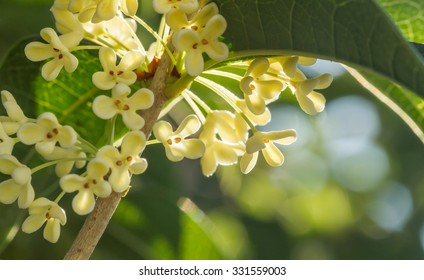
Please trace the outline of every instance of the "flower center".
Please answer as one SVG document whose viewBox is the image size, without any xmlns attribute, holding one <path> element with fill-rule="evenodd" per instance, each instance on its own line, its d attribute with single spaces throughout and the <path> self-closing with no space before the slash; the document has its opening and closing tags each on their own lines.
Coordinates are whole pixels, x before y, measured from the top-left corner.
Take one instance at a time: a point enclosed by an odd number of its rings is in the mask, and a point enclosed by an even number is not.
<svg viewBox="0 0 424 280">
<path fill-rule="evenodd" d="M 266 138 L 264 138 L 263 141 L 263 143 L 267 144 L 270 143 L 270 139 Z"/>
<path fill-rule="evenodd" d="M 46 136 L 48 139 L 52 139 L 54 136 L 58 135 L 59 131 L 57 128 L 52 129 L 50 132 L 49 131 L 46 135 Z"/>
<path fill-rule="evenodd" d="M 250 86 L 249 87 L 252 91 L 256 89 L 255 85 L 252 83 L 248 85 Z"/>
<path fill-rule="evenodd" d="M 117 108 L 119 110 L 127 111 L 130 110 L 130 106 L 129 105 L 125 103 L 126 104 L 122 104 L 122 101 L 120 100 L 116 100 L 115 99 L 114 104 Z"/>
<path fill-rule="evenodd" d="M 182 140 L 182 138 L 180 137 L 176 137 L 173 139 L 168 139 L 167 142 L 166 140 L 167 144 L 172 145 L 173 143 L 177 144 L 181 142 Z"/>
</svg>

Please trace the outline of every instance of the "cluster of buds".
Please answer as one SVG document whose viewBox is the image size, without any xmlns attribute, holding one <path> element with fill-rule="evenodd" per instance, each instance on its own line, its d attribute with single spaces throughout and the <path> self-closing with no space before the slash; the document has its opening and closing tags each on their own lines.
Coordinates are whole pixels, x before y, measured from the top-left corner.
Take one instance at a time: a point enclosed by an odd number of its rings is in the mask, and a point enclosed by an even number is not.
<svg viewBox="0 0 424 280">
<path fill-rule="evenodd" d="M 317 114 L 324 109 L 325 97 L 314 90 L 328 87 L 332 80 L 331 75 L 325 74 L 312 78 L 307 78 L 297 65 L 311 65 L 315 59 L 291 56 L 239 60 L 222 68 L 206 68 L 205 59 L 220 62 L 230 57 L 229 47 L 221 40 L 228 24 L 215 3 L 195 0 L 153 0 L 153 6 L 156 12 L 163 15 L 160 30 L 154 32 L 137 14 L 138 0 L 56 0 L 51 10 L 56 21 L 56 31 L 51 28 L 43 28 L 40 33 L 43 42 L 31 42 L 25 48 L 26 57 L 33 61 L 48 61 L 42 66 L 41 75 L 47 82 L 58 78 L 63 68 L 70 73 L 76 70 L 79 63 L 74 53 L 83 50 L 97 50 L 102 70 L 92 73 L 92 84 L 106 94 L 96 96 L 92 104 L 92 110 L 94 115 L 115 125 L 116 118 L 120 116 L 128 131 L 119 141 L 115 142 L 115 135 L 109 135 L 109 144 L 99 148 L 82 138 L 72 126 L 59 124 L 57 117 L 49 112 L 42 113 L 35 119 L 27 118 L 10 92 L 2 91 L 0 96 L 7 115 L 0 117 L 0 172 L 11 177 L 0 183 L 0 203 L 11 204 L 17 200 L 19 208 L 29 209 L 29 216 L 22 225 L 22 231 L 30 233 L 45 225 L 44 238 L 51 242 L 56 242 L 60 234 L 60 226 L 66 223 L 65 211 L 57 204 L 66 193 L 76 193 L 72 202 L 72 208 L 78 215 L 86 215 L 94 209 L 97 197 L 106 198 L 113 192 L 123 193 L 129 188 L 132 175 L 142 174 L 147 168 L 147 160 L 141 157 L 147 145 L 163 143 L 167 159 L 175 162 L 187 159 L 200 159 L 203 175 L 212 176 L 220 165 L 225 166 L 239 163 L 241 172 L 248 173 L 255 167 L 260 151 L 269 166 L 281 166 L 284 161 L 283 153 L 277 145 L 289 145 L 296 140 L 296 132 L 292 129 L 277 131 L 260 131 L 257 127 L 266 125 L 271 119 L 270 103 L 277 101 L 282 93 L 289 91 L 296 96 L 302 110 L 311 115 Z M 142 131 L 146 123 L 140 112 L 154 106 L 155 93 L 145 86 L 156 70 L 154 65 L 165 52 L 171 57 L 173 76 L 169 88 L 178 83 L 184 85 L 167 96 L 176 102 L 169 102 L 162 115 L 151 128 L 154 139 L 150 139 Z M 32 174 L 50 166 L 55 166 L 61 192 L 54 201 L 41 196 L 37 199 L 31 182 Z M 44 164 L 30 168 L 13 156 L 14 145 L 18 142 L 30 146 L 46 160 Z M 178 102 L 186 102 L 192 109 L 175 129 L 163 116 Z M 226 104 L 225 108 L 213 108 L 190 88 L 194 82 L 207 88 Z M 137 23 L 152 33 L 157 41 L 146 49 L 136 34 Z M 238 87 L 226 88 L 213 80 L 210 76 L 221 76 L 237 81 Z M 232 67 L 243 71 L 243 75 L 224 71 Z"/>
</svg>

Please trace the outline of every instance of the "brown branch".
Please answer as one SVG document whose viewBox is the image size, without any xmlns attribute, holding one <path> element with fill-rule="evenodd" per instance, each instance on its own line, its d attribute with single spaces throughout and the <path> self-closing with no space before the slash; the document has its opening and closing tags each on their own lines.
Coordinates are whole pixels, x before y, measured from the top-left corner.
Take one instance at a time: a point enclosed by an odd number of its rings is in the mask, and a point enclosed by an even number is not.
<svg viewBox="0 0 424 280">
<path fill-rule="evenodd" d="M 74 260 L 89 259 L 103 234 L 112 216 L 122 197 L 123 193 L 117 193 L 113 192 L 108 198 L 99 198 L 94 209 L 87 218 L 76 238 L 64 258 L 66 260 Z M 152 128 L 158 117 L 166 100 L 165 92 L 166 80 L 169 74 L 169 70 L 172 66 L 172 62 L 168 54 L 165 52 L 160 61 L 150 87 L 155 96 L 155 100 L 153 106 L 147 110 L 143 111 L 141 114 L 145 120 L 145 125 L 142 130 L 145 134 L 147 139 L 150 136 Z"/>
</svg>

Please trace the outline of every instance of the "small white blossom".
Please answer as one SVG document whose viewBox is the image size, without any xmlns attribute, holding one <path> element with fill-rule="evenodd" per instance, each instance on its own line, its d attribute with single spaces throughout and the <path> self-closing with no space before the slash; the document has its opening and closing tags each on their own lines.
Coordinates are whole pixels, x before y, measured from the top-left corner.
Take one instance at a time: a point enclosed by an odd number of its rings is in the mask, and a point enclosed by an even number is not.
<svg viewBox="0 0 424 280">
<path fill-rule="evenodd" d="M 172 38 L 173 44 L 178 51 L 186 51 L 185 65 L 187 73 L 192 76 L 200 75 L 204 69 L 204 64 L 203 53 L 206 53 L 211 59 L 219 61 L 228 57 L 229 51 L 226 44 L 217 40 L 223 34 L 227 26 L 225 18 L 221 15 L 214 15 L 206 24 L 204 28 L 199 32 L 192 29 L 183 29 L 176 32 Z"/>
<path fill-rule="evenodd" d="M 0 202 L 6 204 L 10 204 L 17 200 L 19 208 L 27 208 L 34 199 L 35 195 L 34 190 L 31 184 L 31 170 L 26 166 L 22 164 L 13 156 L 9 154 L 0 154 L 0 173 L 6 174 L 11 176 L 11 178 L 0 183 Z"/>
<path fill-rule="evenodd" d="M 58 177 L 62 177 L 71 172 L 74 166 L 77 168 L 83 168 L 86 163 L 86 155 L 80 148 L 74 147 L 66 148 L 55 146 L 53 150 L 50 154 L 43 154 L 43 157 L 47 160 L 51 161 L 55 160 L 64 159 L 63 161 L 58 162 L 55 166 L 55 172 Z M 74 158 L 76 160 L 70 160 Z"/>
<path fill-rule="evenodd" d="M 156 138 L 164 145 L 167 158 L 172 161 L 179 161 L 186 157 L 190 159 L 196 159 L 201 157 L 205 150 L 205 145 L 200 139 L 187 139 L 185 138 L 197 132 L 201 126 L 200 121 L 196 115 L 188 115 L 181 123 L 177 130 L 174 133 L 172 127 L 167 121 L 158 121 L 153 127 L 153 132 Z"/>
<path fill-rule="evenodd" d="M 49 112 L 47 112 L 42 114 L 37 118 L 36 123 L 27 123 L 21 126 L 17 133 L 19 140 L 26 145 L 35 145 L 36 150 L 42 155 L 48 155 L 52 153 L 57 143 L 66 148 L 71 147 L 76 143 L 77 135 L 74 129 L 67 125 L 64 126 L 60 125 L 55 115 Z"/>
<path fill-rule="evenodd" d="M 43 233 L 43 237 L 47 240 L 52 243 L 56 243 L 58 241 L 60 234 L 60 225 L 65 225 L 67 221 L 65 212 L 58 204 L 43 197 L 41 197 L 33 201 L 29 207 L 29 215 L 23 223 L 22 226 L 22 231 L 28 234 L 34 232 L 42 227 L 46 223 Z"/>
<path fill-rule="evenodd" d="M 95 72 L 92 77 L 92 81 L 97 88 L 104 90 L 108 90 L 113 88 L 117 84 L 121 83 L 127 85 L 131 85 L 137 80 L 137 76 L 134 70 L 141 65 L 144 60 L 144 56 L 140 52 L 136 51 L 130 51 L 125 54 L 120 61 L 118 65 L 116 65 L 116 53 L 110 48 L 102 47 L 99 52 L 100 61 L 103 67 L 104 71 Z"/>
<path fill-rule="evenodd" d="M 41 61 L 51 59 L 43 65 L 41 74 L 45 80 L 50 81 L 55 79 L 63 68 L 70 73 L 75 71 L 78 65 L 78 59 L 68 50 L 71 48 L 77 46 L 82 38 L 78 37 L 73 34 L 67 34 L 59 36 L 57 34 L 52 28 L 43 28 L 40 33 L 41 37 L 48 43 L 34 42 L 29 43 L 25 48 L 25 56 L 32 61 Z"/>
<path fill-rule="evenodd" d="M 7 112 L 7 116 L 0 116 L 0 121 L 6 134 L 9 135 L 15 134 L 21 125 L 25 123 L 28 119 L 25 115 L 13 96 L 9 91 L 3 90 L 1 93 L 1 100 L 3 105 Z"/>
<path fill-rule="evenodd" d="M 112 90 L 112 97 L 110 97 L 103 95 L 96 97 L 92 107 L 95 114 L 102 119 L 112 119 L 116 114 L 121 114 L 125 125 L 132 130 L 139 130 L 144 126 L 145 122 L 143 118 L 136 111 L 150 108 L 153 104 L 154 100 L 154 96 L 152 91 L 146 88 L 140 89 L 129 97 L 128 96 L 131 91 L 130 87 L 123 84 L 117 84 Z"/>
<path fill-rule="evenodd" d="M 120 150 L 112 146 L 105 146 L 100 149 L 97 155 L 97 157 L 104 159 L 108 164 L 111 169 L 111 173 L 108 180 L 114 191 L 119 193 L 124 191 L 129 187 L 131 174 L 142 174 L 147 168 L 147 162 L 144 158 L 140 158 L 140 155 L 145 148 L 146 142 L 145 135 L 140 131 L 133 131 L 126 134 L 123 139 Z"/>
<path fill-rule="evenodd" d="M 202 131 L 199 138 L 205 145 L 205 152 L 201 160 L 202 173 L 206 176 L 210 176 L 215 173 L 216 170 L 219 165 L 227 166 L 237 163 L 238 157 L 242 155 L 245 149 L 245 141 L 247 137 L 247 126 L 241 116 L 232 114 L 226 111 L 214 111 L 208 115 Z"/>
<path fill-rule="evenodd" d="M 308 79 L 300 69 L 298 69 L 297 64 L 306 65 L 311 65 L 315 63 L 316 59 L 296 56 L 291 56 L 289 57 L 284 57 L 276 59 L 276 62 L 272 63 L 270 67 L 270 72 L 280 75 L 289 79 L 288 85 L 295 96 L 302 110 L 306 113 L 311 115 L 315 115 L 318 113 L 323 111 L 326 103 L 325 97 L 320 93 L 315 91 L 315 89 L 325 89 L 331 84 L 333 79 L 331 74 L 326 73 L 313 78 Z"/>
<path fill-rule="evenodd" d="M 251 112 L 257 115 L 260 115 L 264 113 L 266 109 L 266 104 L 273 101 L 278 98 L 279 95 L 284 88 L 284 84 L 271 76 L 266 74 L 270 66 L 268 59 L 264 58 L 256 58 L 250 65 L 248 69 L 240 83 L 240 87 L 244 94 L 245 99 L 248 107 Z"/>
<path fill-rule="evenodd" d="M 70 174 L 61 178 L 60 183 L 61 188 L 66 192 L 70 193 L 73 192 L 78 191 L 78 193 L 74 198 L 72 202 L 72 206 L 75 212 L 80 215 L 85 215 L 89 213 L 94 209 L 95 203 L 95 195 L 103 198 L 107 197 L 112 193 L 112 189 L 108 181 L 104 179 L 105 175 L 109 172 L 109 166 L 102 158 L 95 158 L 88 163 L 87 168 L 87 173 L 85 176 L 81 176 L 74 174 Z"/>
<path fill-rule="evenodd" d="M 156 12 L 161 14 L 165 14 L 167 13 L 172 9 L 179 9 L 186 13 L 191 13 L 195 11 L 199 8 L 199 5 L 198 0 L 153 0 L 153 7 Z"/>
<path fill-rule="evenodd" d="M 203 7 L 193 16 L 190 15 L 190 19 L 186 12 L 181 9 L 171 9 L 166 15 L 166 21 L 167 23 L 173 31 L 177 31 L 184 28 L 191 29 L 200 32 L 205 26 L 208 21 L 215 15 L 219 14 L 218 6 L 214 3 L 209 3 Z"/>
<path fill-rule="evenodd" d="M 246 174 L 250 172 L 256 164 L 258 156 L 258 152 L 261 151 L 266 161 L 269 165 L 273 167 L 280 166 L 284 163 L 284 157 L 280 150 L 276 147 L 274 143 L 277 143 L 283 145 L 288 145 L 292 143 L 296 140 L 296 132 L 293 130 L 284 130 L 280 131 L 265 132 L 257 131 L 248 139 L 246 143 L 246 153 L 242 157 L 240 163 L 240 167 L 242 172 Z"/>
</svg>

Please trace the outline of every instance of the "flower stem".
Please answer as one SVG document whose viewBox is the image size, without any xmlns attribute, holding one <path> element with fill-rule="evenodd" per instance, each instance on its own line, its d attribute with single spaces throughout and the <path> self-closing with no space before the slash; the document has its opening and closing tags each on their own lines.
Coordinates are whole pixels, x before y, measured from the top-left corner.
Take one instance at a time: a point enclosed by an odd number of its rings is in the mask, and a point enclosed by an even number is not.
<svg viewBox="0 0 424 280">
<path fill-rule="evenodd" d="M 119 193 L 113 192 L 108 198 L 99 198 L 94 209 L 87 218 L 79 233 L 71 246 L 64 259 L 72 260 L 81 259 L 89 259 L 103 234 L 110 220 L 124 193 Z M 162 108 L 167 100 L 165 93 L 166 80 L 169 74 L 168 70 L 172 65 L 172 61 L 167 52 L 165 52 L 160 61 L 157 70 L 150 86 L 150 90 L 152 90 L 155 95 L 155 100 L 153 106 L 141 113 L 145 120 L 145 125 L 142 130 L 145 134 L 147 139 L 150 136 L 152 128 L 158 117 Z M 167 47 L 172 50 L 172 45 Z"/>
</svg>

